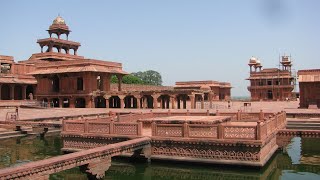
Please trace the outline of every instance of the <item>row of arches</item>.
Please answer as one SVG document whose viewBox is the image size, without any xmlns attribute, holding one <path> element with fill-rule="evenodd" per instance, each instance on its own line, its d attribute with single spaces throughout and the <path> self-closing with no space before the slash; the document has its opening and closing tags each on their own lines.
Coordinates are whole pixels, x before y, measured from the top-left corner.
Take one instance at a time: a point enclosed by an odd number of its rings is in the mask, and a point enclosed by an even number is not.
<svg viewBox="0 0 320 180">
<path fill-rule="evenodd" d="M 188 95 L 186 94 L 182 94 L 178 95 L 175 97 L 173 97 L 167 94 L 163 94 L 156 97 L 149 95 L 144 95 L 138 98 L 132 95 L 128 95 L 122 98 L 118 96 L 112 96 L 108 99 L 106 99 L 102 96 L 99 96 L 94 99 L 95 107 L 98 108 L 107 108 L 105 107 L 112 108 L 138 108 L 153 109 L 157 108 L 168 109 L 172 108 L 183 109 L 187 109 L 187 101 L 191 101 Z"/>
<path fill-rule="evenodd" d="M 33 97 L 30 97 L 30 94 L 34 94 L 34 90 L 32 86 L 33 85 L 27 85 L 26 87 L 22 85 L 16 84 L 17 85 L 5 84 L 1 84 L 0 87 L 1 85 L 0 91 L 1 89 L 0 98 L 2 100 L 18 100 L 29 99 Z"/>
<path fill-rule="evenodd" d="M 66 108 L 70 107 L 81 108 L 130 108 L 141 109 L 139 108 L 148 109 L 155 109 L 159 108 L 164 109 L 176 109 L 199 108 L 203 109 L 204 95 L 195 95 L 179 94 L 174 96 L 167 94 L 163 94 L 161 95 L 145 95 L 141 96 L 131 95 L 124 96 L 118 95 L 111 96 L 107 99 L 102 96 L 98 96 L 91 99 L 90 97 L 86 97 L 70 98 L 66 97 L 54 98 L 49 98 L 51 99 L 44 98 L 41 100 L 44 106 L 57 107 Z M 196 102 L 201 102 L 200 106 L 194 106 Z"/>
<path fill-rule="evenodd" d="M 43 98 L 41 102 L 42 102 L 43 106 L 48 107 L 57 107 L 68 108 L 74 105 L 75 108 L 86 108 L 86 99 L 84 98 L 77 98 L 73 100 L 74 99 L 66 98 L 53 98 L 49 100 L 48 98 Z"/>
<path fill-rule="evenodd" d="M 47 52 L 55 52 L 59 53 L 70 54 L 77 55 L 77 52 L 78 48 L 72 48 L 65 46 L 60 46 L 54 45 L 56 46 L 48 45 L 43 45 L 45 46 L 41 46 L 41 53 L 43 53 L 43 48 L 46 47 L 47 47 L 46 53 Z"/>
</svg>

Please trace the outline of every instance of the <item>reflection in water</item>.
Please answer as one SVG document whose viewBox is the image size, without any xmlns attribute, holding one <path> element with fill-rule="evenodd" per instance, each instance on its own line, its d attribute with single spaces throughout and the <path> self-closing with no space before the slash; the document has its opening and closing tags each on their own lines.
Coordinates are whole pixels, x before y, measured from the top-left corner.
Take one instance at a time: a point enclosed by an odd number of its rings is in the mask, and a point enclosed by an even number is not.
<svg viewBox="0 0 320 180">
<path fill-rule="evenodd" d="M 320 139 L 309 139 L 293 138 L 291 143 L 287 148 L 286 152 L 277 152 L 263 169 L 259 169 L 240 167 L 235 167 L 216 165 L 198 165 L 186 163 L 184 164 L 178 164 L 162 162 L 142 163 L 129 163 L 123 160 L 113 160 L 112 165 L 106 173 L 105 179 L 125 180 L 130 179 L 144 180 L 155 179 L 165 180 L 170 179 L 198 180 L 225 179 L 283 179 L 320 179 Z M 0 145 L 0 168 L 16 165 L 27 162 L 43 159 L 61 154 L 60 150 L 62 146 L 60 137 L 47 137 L 43 139 L 32 137 L 3 140 Z M 87 179 L 86 175 L 80 172 L 79 167 L 75 168 L 51 175 L 49 179 L 71 179 L 83 180 Z"/>
<path fill-rule="evenodd" d="M 29 162 L 48 158 L 49 157 L 56 156 L 61 154 L 62 143 L 60 137 L 57 136 L 53 137 L 47 137 L 41 140 L 39 137 L 30 136 L 26 137 L 23 137 L 1 140 L 0 147 L 0 168 L 3 168 L 11 166 L 15 166 Z"/>
</svg>

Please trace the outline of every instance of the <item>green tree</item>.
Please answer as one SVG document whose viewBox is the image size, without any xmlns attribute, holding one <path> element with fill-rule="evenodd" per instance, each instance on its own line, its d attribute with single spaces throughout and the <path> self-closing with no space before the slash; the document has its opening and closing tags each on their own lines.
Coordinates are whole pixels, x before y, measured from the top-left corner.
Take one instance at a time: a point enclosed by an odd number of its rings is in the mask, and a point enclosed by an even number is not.
<svg viewBox="0 0 320 180">
<path fill-rule="evenodd" d="M 122 79 L 122 83 L 127 84 L 144 84 L 144 83 L 141 79 L 137 77 L 132 75 L 133 74 L 127 74 L 129 75 L 125 75 Z M 111 83 L 118 83 L 118 79 L 116 75 L 113 75 L 111 78 Z"/>
<path fill-rule="evenodd" d="M 132 75 L 137 77 L 141 79 L 144 83 L 144 84 L 153 85 L 158 85 L 158 86 L 162 85 L 162 78 L 160 73 L 156 71 L 152 70 L 148 70 L 148 71 L 133 73 L 132 74 Z"/>
</svg>

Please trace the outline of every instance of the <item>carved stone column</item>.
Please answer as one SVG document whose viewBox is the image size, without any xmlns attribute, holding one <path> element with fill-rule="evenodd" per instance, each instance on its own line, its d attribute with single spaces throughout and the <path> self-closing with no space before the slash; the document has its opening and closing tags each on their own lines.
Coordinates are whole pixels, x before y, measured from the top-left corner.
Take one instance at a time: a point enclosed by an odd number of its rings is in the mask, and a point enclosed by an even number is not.
<svg viewBox="0 0 320 180">
<path fill-rule="evenodd" d="M 119 96 L 120 100 L 120 108 L 123 109 L 125 105 L 125 96 Z"/>
<path fill-rule="evenodd" d="M 104 95 L 103 97 L 105 98 L 106 102 L 106 108 L 109 108 L 109 100 L 110 96 Z"/>
<path fill-rule="evenodd" d="M 202 93 L 201 98 L 202 98 L 201 101 L 201 109 L 204 109 L 204 95 Z"/>
<path fill-rule="evenodd" d="M 69 97 L 69 107 L 71 108 L 75 108 L 75 100 L 72 96 L 70 99 Z"/>
<path fill-rule="evenodd" d="M 63 98 L 59 98 L 59 108 L 62 108 L 63 106 Z"/>
<path fill-rule="evenodd" d="M 195 95 L 188 95 L 190 99 L 191 107 L 191 109 L 195 109 Z"/>
<path fill-rule="evenodd" d="M 176 99 L 173 95 L 171 98 L 170 96 L 171 105 L 171 109 L 175 109 L 175 101 Z"/>
<path fill-rule="evenodd" d="M 118 91 L 122 91 L 122 75 L 117 75 L 118 81 Z"/>
<path fill-rule="evenodd" d="M 159 96 L 158 94 L 154 94 L 153 96 L 152 94 L 153 100 L 153 108 L 156 109 L 158 108 L 158 101 L 157 100 Z"/>
<path fill-rule="evenodd" d="M 22 85 L 22 100 L 26 100 L 26 95 L 27 97 L 26 92 L 26 88 L 27 86 L 26 85 Z"/>
</svg>

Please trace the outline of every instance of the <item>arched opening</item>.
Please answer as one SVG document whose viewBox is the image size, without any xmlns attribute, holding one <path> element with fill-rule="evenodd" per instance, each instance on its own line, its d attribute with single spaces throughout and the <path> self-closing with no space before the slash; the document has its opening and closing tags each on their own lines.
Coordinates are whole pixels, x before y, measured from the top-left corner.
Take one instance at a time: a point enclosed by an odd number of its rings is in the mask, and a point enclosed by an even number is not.
<svg viewBox="0 0 320 180">
<path fill-rule="evenodd" d="M 187 102 L 189 99 L 188 95 L 186 94 L 179 94 L 177 97 L 177 108 L 180 109 L 187 109 Z"/>
<path fill-rule="evenodd" d="M 52 101 L 53 107 L 59 107 L 59 102 L 60 102 L 58 98 L 53 98 Z"/>
<path fill-rule="evenodd" d="M 106 108 L 106 100 L 103 96 L 99 96 L 95 98 L 95 107 L 98 108 Z"/>
<path fill-rule="evenodd" d="M 196 105 L 195 108 L 198 109 L 202 109 L 203 107 L 202 108 L 203 105 L 202 104 L 204 103 L 203 96 L 199 94 L 196 94 L 195 97 L 195 101 Z"/>
<path fill-rule="evenodd" d="M 141 104 L 141 108 L 145 108 L 152 109 L 154 105 L 153 106 L 154 101 L 153 103 L 154 100 L 152 96 L 150 95 L 144 95 L 141 100 L 142 100 Z"/>
<path fill-rule="evenodd" d="M 67 48 L 63 48 L 65 54 L 69 54 L 69 49 Z"/>
<path fill-rule="evenodd" d="M 163 109 L 169 109 L 170 100 L 170 96 L 168 95 L 162 95 L 158 98 L 160 99 L 161 107 Z"/>
<path fill-rule="evenodd" d="M 32 85 L 28 85 L 26 88 L 26 93 L 25 91 L 26 95 L 26 98 L 32 100 L 33 100 L 34 94 Z"/>
<path fill-rule="evenodd" d="M 63 101 L 63 108 L 67 108 L 70 107 L 70 100 L 68 98 L 64 98 Z"/>
<path fill-rule="evenodd" d="M 74 55 L 75 52 L 74 49 L 69 49 L 69 54 Z"/>
<path fill-rule="evenodd" d="M 56 75 L 54 75 L 52 79 L 52 91 L 55 92 L 59 92 L 60 86 L 60 81 L 58 76 Z"/>
<path fill-rule="evenodd" d="M 15 85 L 14 90 L 14 100 L 22 100 L 22 92 L 23 94 L 22 90 L 22 86 L 20 85 Z"/>
<path fill-rule="evenodd" d="M 54 52 L 58 53 L 59 52 L 59 48 L 55 46 L 52 48 L 52 52 Z"/>
<path fill-rule="evenodd" d="M 4 100 L 10 100 L 11 99 L 10 96 L 10 86 L 6 84 L 3 84 L 1 87 L 1 99 Z"/>
<path fill-rule="evenodd" d="M 85 108 L 86 103 L 85 105 L 85 99 L 83 98 L 77 98 L 75 101 L 75 107 L 78 108 Z"/>
<path fill-rule="evenodd" d="M 120 108 L 121 107 L 120 104 L 120 98 L 117 96 L 111 96 L 109 99 L 109 108 Z"/>
<path fill-rule="evenodd" d="M 134 96 L 130 95 L 128 97 L 127 95 L 124 99 L 125 104 L 124 108 L 137 108 L 137 100 Z"/>
</svg>

